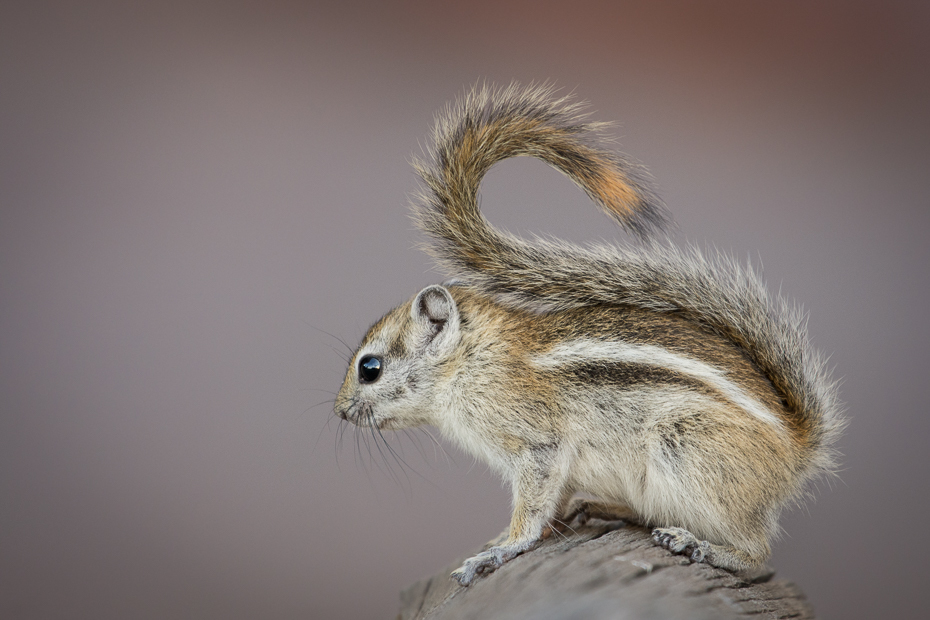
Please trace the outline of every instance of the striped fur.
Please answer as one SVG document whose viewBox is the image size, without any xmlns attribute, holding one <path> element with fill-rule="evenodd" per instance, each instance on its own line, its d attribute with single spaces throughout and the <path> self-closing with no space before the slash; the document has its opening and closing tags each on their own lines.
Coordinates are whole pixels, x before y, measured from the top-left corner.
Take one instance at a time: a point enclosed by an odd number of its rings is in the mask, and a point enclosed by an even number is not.
<svg viewBox="0 0 930 620">
<path fill-rule="evenodd" d="M 754 270 L 722 255 L 707 257 L 694 247 L 682 250 L 652 238 L 637 247 L 598 246 L 583 248 L 568 243 L 537 240 L 531 243 L 491 227 L 478 210 L 478 185 L 491 164 L 516 154 L 540 157 L 569 176 L 624 226 L 645 236 L 665 220 L 663 209 L 645 183 L 642 169 L 623 158 L 611 157 L 591 145 L 601 126 L 583 122 L 577 105 L 563 99 L 553 99 L 550 88 L 476 89 L 449 109 L 437 122 L 431 162 L 417 162 L 415 166 L 429 191 L 421 195 L 415 209 L 417 224 L 433 238 L 428 249 L 441 268 L 463 283 L 515 307 L 550 310 L 584 307 L 596 304 L 628 305 L 682 316 L 725 337 L 744 350 L 785 399 L 789 423 L 808 446 L 809 476 L 833 468 L 832 447 L 842 427 L 837 389 L 820 354 L 810 346 L 802 312 L 779 297 L 770 296 Z M 604 202 L 599 187 L 625 185 L 627 190 L 611 194 L 626 199 L 621 203 Z M 595 174 L 577 172 L 591 161 L 600 162 L 590 168 L 612 178 L 608 181 Z"/>
<path fill-rule="evenodd" d="M 654 345 L 636 345 L 624 342 L 604 342 L 586 338 L 558 344 L 545 354 L 534 359 L 534 363 L 541 367 L 564 367 L 581 362 L 591 364 L 610 362 L 618 362 L 664 369 L 676 373 L 680 373 L 707 385 L 747 413 L 783 431 L 783 426 L 779 417 L 762 404 L 757 401 L 738 385 L 727 379 L 725 370 L 669 351 Z"/>
<path fill-rule="evenodd" d="M 547 527 L 576 518 L 622 517 L 653 526 L 655 541 L 677 553 L 733 570 L 758 566 L 767 556 L 781 510 L 802 493 L 806 480 L 833 467 L 832 446 L 842 425 L 836 389 L 818 353 L 810 346 L 800 312 L 778 297 L 769 296 L 756 273 L 722 256 L 706 257 L 694 249 L 680 250 L 657 238 L 667 218 L 641 167 L 600 147 L 596 138 L 604 126 L 587 121 L 577 104 L 553 97 L 549 88 L 478 88 L 448 109 L 438 122 L 429 161 L 415 164 L 426 186 L 415 210 L 417 224 L 431 236 L 430 253 L 455 280 L 427 288 L 383 317 L 368 332 L 352 360 L 334 406 L 339 417 L 376 431 L 428 424 L 502 474 L 513 485 L 514 507 L 509 535 L 454 573 L 463 585 L 534 546 Z M 640 240 L 638 245 L 583 247 L 555 241 L 528 242 L 491 227 L 478 209 L 478 188 L 485 173 L 496 161 L 522 155 L 540 158 L 570 177 L 607 213 Z M 365 363 L 375 358 L 381 373 L 372 378 Z M 594 495 L 599 501 L 571 499 L 577 491 Z"/>
</svg>

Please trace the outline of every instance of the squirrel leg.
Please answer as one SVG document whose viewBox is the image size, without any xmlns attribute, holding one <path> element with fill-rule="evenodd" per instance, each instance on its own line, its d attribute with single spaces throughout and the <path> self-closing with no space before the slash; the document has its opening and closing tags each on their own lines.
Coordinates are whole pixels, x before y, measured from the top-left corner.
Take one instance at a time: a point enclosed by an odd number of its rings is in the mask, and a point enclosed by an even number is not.
<svg viewBox="0 0 930 620">
<path fill-rule="evenodd" d="M 581 526 L 590 519 L 595 519 L 605 521 L 615 521 L 622 520 L 630 523 L 643 524 L 642 517 L 627 506 L 619 504 L 612 504 L 598 500 L 592 500 L 581 498 L 575 498 L 569 502 L 562 512 L 559 520 L 564 524 L 569 524 L 576 520 Z"/>
<path fill-rule="evenodd" d="M 478 575 L 491 573 L 505 563 L 538 545 L 549 520 L 555 513 L 562 495 L 563 477 L 558 473 L 554 458 L 531 458 L 518 469 L 515 491 L 514 509 L 507 538 L 466 561 L 459 567 L 451 575 L 463 585 L 470 585 Z"/>
<path fill-rule="evenodd" d="M 762 564 L 768 554 L 757 556 L 743 550 L 727 545 L 720 545 L 700 540 L 687 530 L 677 527 L 655 528 L 652 533 L 653 538 L 656 543 L 674 553 L 689 556 L 692 562 L 703 562 L 716 567 L 734 571 L 756 568 Z"/>
</svg>

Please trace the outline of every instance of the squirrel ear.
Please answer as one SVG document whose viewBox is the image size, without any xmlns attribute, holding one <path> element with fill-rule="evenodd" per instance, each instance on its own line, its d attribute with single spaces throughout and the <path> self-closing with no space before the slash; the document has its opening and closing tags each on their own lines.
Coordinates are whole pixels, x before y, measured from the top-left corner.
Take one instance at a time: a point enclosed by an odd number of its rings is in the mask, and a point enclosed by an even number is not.
<svg viewBox="0 0 930 620">
<path fill-rule="evenodd" d="M 411 306 L 411 317 L 420 333 L 422 345 L 431 353 L 439 353 L 454 346 L 458 339 L 459 317 L 456 303 L 447 289 L 438 285 L 434 285 L 425 288 L 417 295 Z"/>
</svg>

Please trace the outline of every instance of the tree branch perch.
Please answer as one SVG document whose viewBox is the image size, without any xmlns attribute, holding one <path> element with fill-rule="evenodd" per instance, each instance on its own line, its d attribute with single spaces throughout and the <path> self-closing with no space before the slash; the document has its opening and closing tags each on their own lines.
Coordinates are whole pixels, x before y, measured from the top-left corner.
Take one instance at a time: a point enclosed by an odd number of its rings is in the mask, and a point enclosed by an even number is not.
<svg viewBox="0 0 930 620">
<path fill-rule="evenodd" d="M 654 544 L 647 528 L 619 523 L 588 523 L 563 536 L 555 534 L 536 549 L 520 556 L 465 589 L 448 575 L 461 563 L 451 564 L 434 576 L 417 582 L 402 592 L 399 620 L 458 620 L 496 618 L 519 620 L 594 619 L 641 620 L 772 618 L 814 619 L 813 611 L 798 588 L 789 582 L 773 579 L 774 571 L 768 568 L 752 573 L 735 574 L 703 564 L 693 564 L 686 558 L 674 555 Z"/>
</svg>

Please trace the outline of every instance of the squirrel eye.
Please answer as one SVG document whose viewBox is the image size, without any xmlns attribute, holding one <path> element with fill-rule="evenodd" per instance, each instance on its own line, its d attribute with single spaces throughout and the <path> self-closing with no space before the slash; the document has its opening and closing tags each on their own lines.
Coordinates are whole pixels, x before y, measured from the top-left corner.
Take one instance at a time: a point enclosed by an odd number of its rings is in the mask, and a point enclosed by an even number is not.
<svg viewBox="0 0 930 620">
<path fill-rule="evenodd" d="M 358 374 L 361 383 L 371 383 L 376 381 L 380 377 L 382 366 L 382 362 L 378 357 L 372 356 L 365 356 L 359 361 Z"/>
</svg>

